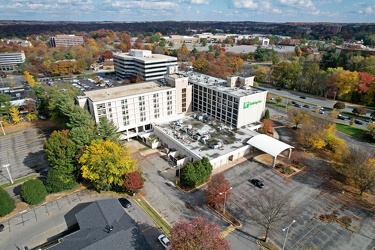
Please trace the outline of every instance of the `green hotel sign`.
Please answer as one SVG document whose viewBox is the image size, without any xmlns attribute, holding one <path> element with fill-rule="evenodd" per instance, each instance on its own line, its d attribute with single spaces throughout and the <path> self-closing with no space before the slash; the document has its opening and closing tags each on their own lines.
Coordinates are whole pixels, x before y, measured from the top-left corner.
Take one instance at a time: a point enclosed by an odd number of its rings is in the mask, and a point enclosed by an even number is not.
<svg viewBox="0 0 375 250">
<path fill-rule="evenodd" d="M 249 101 L 245 102 L 244 103 L 243 109 L 247 109 L 248 108 L 252 105 L 254 105 L 258 104 L 262 102 L 263 101 L 260 100 L 256 101 L 252 101 L 254 102 Z"/>
</svg>

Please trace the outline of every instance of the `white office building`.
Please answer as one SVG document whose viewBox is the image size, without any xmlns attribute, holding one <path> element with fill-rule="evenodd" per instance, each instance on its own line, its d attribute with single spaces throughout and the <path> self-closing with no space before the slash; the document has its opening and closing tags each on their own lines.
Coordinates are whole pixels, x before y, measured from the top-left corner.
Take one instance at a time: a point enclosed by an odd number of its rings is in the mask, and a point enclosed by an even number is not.
<svg viewBox="0 0 375 250">
<path fill-rule="evenodd" d="M 23 50 L 20 52 L 10 52 L 0 53 L 0 70 L 4 71 L 15 70 L 17 66 L 18 65 L 24 62 L 26 58 Z"/>
<path fill-rule="evenodd" d="M 152 52 L 148 50 L 139 50 L 133 49 L 126 53 L 113 54 L 115 72 L 118 78 L 138 77 L 144 81 L 150 81 L 164 78 L 167 73 L 168 67 L 177 65 L 177 59 L 178 58 L 159 54 L 152 54 Z"/>
</svg>

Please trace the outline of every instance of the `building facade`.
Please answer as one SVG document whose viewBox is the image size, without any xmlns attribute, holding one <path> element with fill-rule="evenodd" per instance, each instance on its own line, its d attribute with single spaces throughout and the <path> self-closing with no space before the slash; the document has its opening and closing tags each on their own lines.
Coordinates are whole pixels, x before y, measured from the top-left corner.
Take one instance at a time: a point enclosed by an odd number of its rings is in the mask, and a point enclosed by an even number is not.
<svg viewBox="0 0 375 250">
<path fill-rule="evenodd" d="M 51 47 L 66 46 L 64 47 L 79 46 L 84 44 L 83 36 L 67 35 L 57 35 L 53 37 L 50 37 L 50 41 L 49 42 Z"/>
<path fill-rule="evenodd" d="M 18 65 L 24 62 L 26 58 L 23 50 L 20 52 L 10 52 L 0 53 L 0 70 L 4 71 L 15 70 L 17 66 Z"/>
<path fill-rule="evenodd" d="M 168 67 L 177 65 L 177 58 L 169 56 L 157 54 L 152 54 L 152 52 L 148 50 L 139 50 L 133 49 L 126 53 L 114 54 L 113 57 L 114 61 L 114 65 L 116 76 L 122 79 L 132 77 L 137 77 L 145 81 L 150 81 L 164 78 L 167 73 Z"/>
</svg>

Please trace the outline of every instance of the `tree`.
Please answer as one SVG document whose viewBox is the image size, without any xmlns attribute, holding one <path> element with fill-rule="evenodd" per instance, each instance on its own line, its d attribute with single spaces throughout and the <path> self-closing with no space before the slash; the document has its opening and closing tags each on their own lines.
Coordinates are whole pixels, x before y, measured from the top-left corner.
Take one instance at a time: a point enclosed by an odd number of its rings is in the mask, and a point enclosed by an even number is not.
<svg viewBox="0 0 375 250">
<path fill-rule="evenodd" d="M 179 61 L 183 61 L 184 62 L 188 61 L 190 57 L 190 53 L 186 45 L 184 44 L 178 49 L 177 50 L 177 56 Z"/>
<path fill-rule="evenodd" d="M 229 199 L 231 194 L 230 185 L 229 181 L 225 178 L 223 174 L 219 174 L 213 176 L 207 186 L 207 188 L 205 191 L 206 200 L 208 204 L 209 205 L 213 207 L 224 204 L 225 200 L 226 197 L 227 201 Z M 225 198 L 224 192 L 226 192 L 226 196 Z"/>
<path fill-rule="evenodd" d="M 133 194 L 144 187 L 144 182 L 141 176 L 141 173 L 137 171 L 133 172 L 127 173 L 126 172 L 125 177 L 124 185 L 128 193 Z"/>
<path fill-rule="evenodd" d="M 91 181 L 94 186 L 98 191 L 105 190 L 109 190 L 114 187 L 119 187 L 123 186 L 125 179 L 125 174 L 137 170 L 137 164 L 136 160 L 132 159 L 130 152 L 116 143 L 111 141 L 98 139 L 93 141 L 90 145 L 86 147 L 83 153 L 80 157 L 78 161 L 81 167 L 82 175 L 83 178 Z"/>
<path fill-rule="evenodd" d="M 173 249 L 179 249 L 214 250 L 229 250 L 229 242 L 221 236 L 219 226 L 215 223 L 207 221 L 200 217 L 199 217 L 190 221 L 186 221 L 182 220 L 172 228 L 171 233 L 171 245 Z"/>
<path fill-rule="evenodd" d="M 275 100 L 277 104 L 280 104 L 283 100 L 283 98 L 279 96 L 277 96 Z"/>
<path fill-rule="evenodd" d="M 198 160 L 192 163 L 190 161 L 181 171 L 181 184 L 190 187 L 196 187 L 196 186 L 204 183 L 210 176 L 212 172 L 212 166 L 207 157 L 203 157 L 202 160 Z"/>
<path fill-rule="evenodd" d="M 21 196 L 23 200 L 27 203 L 31 205 L 35 205 L 40 203 L 44 201 L 46 197 L 47 193 L 45 186 L 44 186 L 42 181 L 37 179 L 31 179 L 22 184 L 21 189 Z"/>
<path fill-rule="evenodd" d="M 100 122 L 97 126 L 97 128 L 98 138 L 104 140 L 110 140 L 115 142 L 120 143 L 120 142 L 119 138 L 120 134 L 117 127 L 114 123 L 114 122 L 109 120 L 106 118 L 102 118 L 101 117 Z"/>
<path fill-rule="evenodd" d="M 263 133 L 268 134 L 272 134 L 273 132 L 274 125 L 272 121 L 272 120 L 264 118 L 262 121 L 262 125 L 261 129 Z"/>
<path fill-rule="evenodd" d="M 67 178 L 69 179 L 72 177 L 77 176 L 77 170 L 75 165 L 76 163 L 75 157 L 77 150 L 76 146 L 71 139 L 69 135 L 69 130 L 63 130 L 61 131 L 54 131 L 47 140 L 44 145 L 44 150 L 46 154 L 48 162 L 54 169 L 58 170 L 59 173 L 64 175 L 63 179 Z"/>
<path fill-rule="evenodd" d="M 344 168 L 344 172 L 347 177 L 352 180 L 354 184 L 360 191 L 360 197 L 365 192 L 374 188 L 375 186 L 375 157 L 374 159 L 375 152 L 367 149 L 354 148 L 350 148 L 350 152 L 347 157 L 345 162 L 347 163 Z"/>
<path fill-rule="evenodd" d="M 335 103 L 333 107 L 333 108 L 338 109 L 345 109 L 346 106 L 344 102 L 339 101 Z"/>
<path fill-rule="evenodd" d="M 352 72 L 347 70 L 343 70 L 333 74 L 328 78 L 328 82 L 332 85 L 331 86 L 338 90 L 337 96 L 344 96 L 340 98 L 342 98 L 345 100 L 350 100 L 353 92 L 358 84 L 359 80 L 357 72 Z"/>
<path fill-rule="evenodd" d="M 311 116 L 310 115 L 307 110 L 296 108 L 292 108 L 288 110 L 287 114 L 290 121 L 294 124 L 296 129 L 297 129 L 299 124 L 304 124 L 308 122 Z"/>
<path fill-rule="evenodd" d="M 45 186 L 48 193 L 57 193 L 65 190 L 69 190 L 75 188 L 78 184 L 75 177 L 72 175 L 68 175 L 60 170 L 55 168 L 54 168 L 50 170 L 49 169 L 45 183 Z"/>
<path fill-rule="evenodd" d="M 10 95 L 6 94 L 1 94 L 0 92 L 0 116 L 5 115 L 7 115 L 9 111 L 9 109 L 11 105 L 10 103 L 11 99 Z"/>
<path fill-rule="evenodd" d="M 295 88 L 297 85 L 298 80 L 300 79 L 301 71 L 301 67 L 299 63 L 297 62 L 289 63 L 291 62 L 286 62 L 284 61 L 274 66 L 274 68 L 271 75 L 272 79 L 272 80 L 277 86 L 284 87 Z"/>
<path fill-rule="evenodd" d="M 354 109 L 353 107 L 352 113 L 356 114 L 357 115 L 363 115 L 367 113 L 367 112 L 366 108 L 360 107 L 355 107 Z"/>
<path fill-rule="evenodd" d="M 368 123 L 367 128 L 367 132 L 366 134 L 373 140 L 375 140 L 375 123 Z"/>
<path fill-rule="evenodd" d="M 28 71 L 24 71 L 24 75 L 23 75 L 26 82 L 28 86 L 34 87 L 36 84 L 36 82 L 34 78 Z"/>
<path fill-rule="evenodd" d="M 280 221 L 294 211 L 291 205 L 291 196 L 284 196 L 279 193 L 275 191 L 270 192 L 263 192 L 257 197 L 255 201 L 249 201 L 245 203 L 245 207 L 249 216 L 249 218 L 261 226 L 265 228 L 265 236 L 264 241 L 267 241 L 269 231 L 270 231 L 276 222 Z"/>
<path fill-rule="evenodd" d="M 20 111 L 19 113 L 18 107 L 12 106 L 9 109 L 9 114 L 11 117 L 14 124 L 17 124 L 22 120 L 20 116 Z"/>
<path fill-rule="evenodd" d="M 263 118 L 264 119 L 270 119 L 270 114 L 269 109 L 266 109 L 265 114 Z"/>
<path fill-rule="evenodd" d="M 0 188 L 0 217 L 4 217 L 6 215 L 10 213 L 16 208 L 15 201 L 13 198 L 11 198 L 8 192 L 2 188 Z"/>
</svg>

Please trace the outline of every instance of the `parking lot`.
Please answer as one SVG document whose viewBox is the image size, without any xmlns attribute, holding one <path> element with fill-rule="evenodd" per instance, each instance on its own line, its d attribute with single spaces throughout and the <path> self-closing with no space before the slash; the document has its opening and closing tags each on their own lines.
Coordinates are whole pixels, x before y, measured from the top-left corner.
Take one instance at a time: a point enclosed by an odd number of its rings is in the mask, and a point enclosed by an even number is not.
<svg viewBox="0 0 375 250">
<path fill-rule="evenodd" d="M 307 164 L 311 165 L 308 172 L 303 171 L 292 178 L 286 178 L 275 171 L 267 167 L 258 166 L 251 162 L 245 162 L 223 173 L 233 188 L 231 196 L 227 203 L 227 210 L 240 219 L 244 226 L 241 230 L 248 238 L 261 236 L 265 234 L 260 226 L 250 221 L 246 217 L 246 209 L 245 202 L 253 200 L 262 192 L 270 192 L 274 189 L 284 195 L 291 195 L 293 199 L 292 202 L 296 209 L 291 216 L 277 224 L 271 232 L 270 237 L 280 248 L 283 244 L 286 235 L 281 229 L 289 225 L 292 220 L 297 220 L 290 229 L 285 249 L 305 249 L 309 248 L 316 249 L 373 249 L 375 242 L 375 232 L 374 211 L 370 211 L 353 204 L 348 204 L 339 192 L 330 190 L 320 172 L 324 170 L 326 163 L 320 159 L 316 165 L 316 159 L 307 159 Z M 346 229 L 335 222 L 327 223 L 320 220 L 318 216 L 331 214 L 335 211 L 339 212 L 337 217 L 349 216 L 351 219 L 351 225 Z M 266 188 L 260 189 L 251 184 L 247 179 L 258 178 L 264 182 Z M 239 231 L 234 234 L 241 234 Z"/>
</svg>

